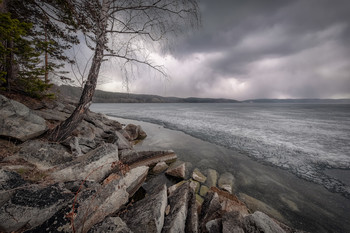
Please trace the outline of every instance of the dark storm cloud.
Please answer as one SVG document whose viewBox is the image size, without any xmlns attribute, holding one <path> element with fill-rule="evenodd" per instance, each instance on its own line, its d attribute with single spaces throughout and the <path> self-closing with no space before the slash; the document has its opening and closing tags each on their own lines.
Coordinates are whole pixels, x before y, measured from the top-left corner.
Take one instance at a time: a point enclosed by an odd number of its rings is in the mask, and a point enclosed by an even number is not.
<svg viewBox="0 0 350 233">
<path fill-rule="evenodd" d="M 138 79 L 133 83 L 133 92 L 180 96 L 221 97 L 241 99 L 256 98 L 329 98 L 350 97 L 350 0 L 215 0 L 202 0 L 200 4 L 202 15 L 202 27 L 188 36 L 182 38 L 176 38 L 177 42 L 167 59 L 161 59 L 172 77 L 170 81 L 151 80 L 146 78 Z"/>
</svg>

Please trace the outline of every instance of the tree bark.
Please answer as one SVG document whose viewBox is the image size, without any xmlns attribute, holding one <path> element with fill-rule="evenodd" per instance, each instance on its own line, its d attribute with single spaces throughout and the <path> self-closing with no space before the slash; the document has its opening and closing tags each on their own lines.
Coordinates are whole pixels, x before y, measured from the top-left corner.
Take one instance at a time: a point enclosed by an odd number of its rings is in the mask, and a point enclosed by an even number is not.
<svg viewBox="0 0 350 233">
<path fill-rule="evenodd" d="M 64 121 L 53 129 L 48 131 L 45 136 L 50 141 L 57 142 L 61 142 L 68 138 L 82 120 L 92 101 L 92 98 L 94 94 L 101 65 L 103 61 L 104 52 L 107 41 L 106 34 L 106 30 L 108 23 L 108 12 L 110 4 L 111 4 L 109 0 L 103 0 L 101 12 L 100 19 L 97 25 L 96 42 L 95 52 L 89 72 L 87 81 L 84 87 L 81 97 L 77 106 L 69 118 Z"/>
<path fill-rule="evenodd" d="M 45 74 L 44 79 L 46 84 L 50 83 L 49 82 L 48 77 L 48 46 L 49 45 L 45 44 L 45 57 L 44 62 L 45 70 Z M 45 24 L 44 34 L 45 32 L 45 43 L 48 43 L 47 35 L 47 31 L 46 26 Z"/>
</svg>

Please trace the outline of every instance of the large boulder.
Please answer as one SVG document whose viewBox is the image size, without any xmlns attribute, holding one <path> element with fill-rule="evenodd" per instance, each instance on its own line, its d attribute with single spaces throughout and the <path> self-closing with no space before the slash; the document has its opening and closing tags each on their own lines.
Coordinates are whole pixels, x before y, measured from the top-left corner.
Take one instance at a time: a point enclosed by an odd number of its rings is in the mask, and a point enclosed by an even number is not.
<svg viewBox="0 0 350 233">
<path fill-rule="evenodd" d="M 130 139 L 133 140 L 141 140 L 147 137 L 147 135 L 143 130 L 140 125 L 128 124 L 124 129 L 124 131 L 128 134 Z"/>
<path fill-rule="evenodd" d="M 214 192 L 218 194 L 219 200 L 220 203 L 222 208 L 221 208 L 223 212 L 230 212 L 234 211 L 238 212 L 241 216 L 245 216 L 249 214 L 249 210 L 245 204 L 236 197 L 236 196 L 225 191 L 223 191 L 215 187 L 211 187 L 210 191 Z"/>
<path fill-rule="evenodd" d="M 159 191 L 155 191 L 154 194 L 148 196 L 140 201 L 135 203 L 130 209 L 124 212 L 121 217 L 126 223 L 131 230 L 135 233 L 141 233 L 145 232 L 152 233 L 161 233 L 164 223 L 164 215 L 165 209 L 167 205 L 167 189 L 164 184 Z"/>
<path fill-rule="evenodd" d="M 63 145 L 55 143 L 49 143 L 44 141 L 38 140 L 33 140 L 23 143 L 20 147 L 20 151 L 18 152 L 18 156 L 35 165 L 39 168 L 43 169 L 47 169 L 57 165 L 65 163 L 73 160 L 73 157 Z"/>
<path fill-rule="evenodd" d="M 0 209 L 0 230 L 7 232 L 17 231 L 23 227 L 36 227 L 52 216 L 64 205 L 73 198 L 73 194 L 56 184 L 45 187 L 38 185 L 32 185 L 28 187 L 17 189 L 10 199 Z"/>
<path fill-rule="evenodd" d="M 93 226 L 88 232 L 91 233 L 102 233 L 100 232 L 107 233 L 133 233 L 123 220 L 119 217 L 107 217 L 104 221 Z"/>
<path fill-rule="evenodd" d="M 15 191 L 15 189 L 25 184 L 26 182 L 24 181 L 20 175 L 12 171 L 8 171 L 3 169 L 0 169 L 0 193 L 1 191 L 0 200 L 0 206 L 1 206 L 9 200 L 10 200 L 12 196 Z"/>
<path fill-rule="evenodd" d="M 177 157 L 173 150 L 163 151 L 142 151 L 138 152 L 131 150 L 126 150 L 121 153 L 120 154 L 120 159 L 123 163 L 127 164 L 131 167 L 144 166 L 153 166 L 160 162 L 164 162 L 169 163 L 176 160 Z"/>
<path fill-rule="evenodd" d="M 41 117 L 37 115 L 31 110 L 24 105 L 20 103 L 13 100 L 8 99 L 0 94 L 0 136 L 18 139 L 18 140 L 23 141 L 36 137 L 40 135 L 45 132 L 47 128 L 45 120 Z"/>
<path fill-rule="evenodd" d="M 40 232 L 73 232 L 72 228 L 74 225 L 75 232 L 87 232 L 95 225 L 104 221 L 106 217 L 118 211 L 121 207 L 127 203 L 133 191 L 140 187 L 148 172 L 149 167 L 139 167 L 131 170 L 124 175 L 113 174 L 104 180 L 101 185 L 95 182 L 90 182 L 86 181 L 82 183 L 89 185 L 83 189 L 79 188 L 79 192 L 75 191 L 76 195 L 73 201 L 67 205 L 46 221 L 41 225 L 28 231 L 33 233 Z M 72 191 L 77 189 L 72 185 L 73 188 Z M 117 226 L 119 221 L 115 222 L 113 221 Z M 97 232 L 103 232 L 98 229 Z M 97 228 L 94 226 L 93 230 Z"/>
<path fill-rule="evenodd" d="M 51 175 L 55 180 L 62 181 L 80 180 L 101 181 L 107 176 L 115 169 L 113 165 L 119 160 L 118 153 L 118 147 L 113 144 L 105 144 L 84 155 L 79 157 L 72 161 L 62 165 L 56 167 L 56 171 L 53 171 Z"/>
<path fill-rule="evenodd" d="M 257 233 L 261 232 L 272 233 L 285 233 L 285 232 L 275 221 L 265 214 L 261 212 L 257 211 L 252 214 L 245 217 L 243 227 L 246 233 Z"/>
<path fill-rule="evenodd" d="M 170 176 L 183 179 L 187 179 L 189 176 L 189 172 L 191 165 L 192 164 L 180 161 L 176 161 L 175 163 L 171 164 L 171 166 L 167 169 L 166 174 Z"/>
<path fill-rule="evenodd" d="M 197 181 L 201 183 L 203 183 L 206 181 L 207 177 L 204 176 L 198 168 L 195 168 L 192 174 L 192 178 Z"/>
<path fill-rule="evenodd" d="M 188 211 L 188 207 L 190 195 L 190 192 L 191 188 L 190 188 L 188 183 L 185 183 L 180 187 L 173 193 L 169 196 L 170 213 L 166 216 L 162 232 L 165 233 L 185 232 L 186 222 Z"/>
<path fill-rule="evenodd" d="M 148 167 L 138 167 L 131 170 L 122 178 L 118 177 L 115 179 L 109 181 L 103 185 L 102 189 L 95 194 L 91 196 L 85 201 L 81 203 L 77 210 L 78 214 L 74 221 L 76 226 L 77 232 L 85 232 L 91 228 L 95 224 L 100 222 L 107 216 L 115 212 L 123 205 L 128 201 L 129 195 L 135 188 L 140 186 L 144 180 L 143 177 L 146 177 L 148 172 Z"/>
</svg>

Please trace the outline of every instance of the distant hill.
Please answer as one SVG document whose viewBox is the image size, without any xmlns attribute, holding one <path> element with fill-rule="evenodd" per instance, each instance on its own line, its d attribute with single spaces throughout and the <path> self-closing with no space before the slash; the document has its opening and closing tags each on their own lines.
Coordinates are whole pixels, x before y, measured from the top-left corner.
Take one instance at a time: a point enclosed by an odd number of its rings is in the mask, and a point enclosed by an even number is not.
<svg viewBox="0 0 350 233">
<path fill-rule="evenodd" d="M 201 98 L 191 97 L 187 98 L 169 97 L 165 97 L 154 95 L 138 94 L 134 94 L 113 92 L 109 92 L 98 90 L 96 90 L 93 99 L 93 103 L 293 103 L 306 104 L 310 103 L 319 104 L 350 104 L 350 99 L 254 99 L 239 101 L 231 99 L 215 98 Z M 76 101 L 78 100 L 81 94 L 81 88 L 65 85 L 61 85 L 63 86 L 56 87 L 59 91 L 65 98 L 69 98 Z"/>
<path fill-rule="evenodd" d="M 301 103 L 308 104 L 306 103 L 312 104 L 310 103 L 319 104 L 350 104 L 350 99 L 253 99 L 249 100 L 242 101 L 240 102 L 247 103 L 298 103 L 303 104 Z"/>
<path fill-rule="evenodd" d="M 219 98 L 221 99 L 209 98 L 200 98 L 192 97 L 188 98 L 168 97 L 164 97 L 155 95 L 135 94 L 123 93 L 113 92 L 109 92 L 98 90 L 96 90 L 93 99 L 93 103 L 237 103 L 238 101 L 231 99 L 225 99 Z M 65 85 L 61 85 L 63 86 L 58 87 L 60 94 L 68 98 L 77 100 L 81 94 L 81 88 Z"/>
</svg>

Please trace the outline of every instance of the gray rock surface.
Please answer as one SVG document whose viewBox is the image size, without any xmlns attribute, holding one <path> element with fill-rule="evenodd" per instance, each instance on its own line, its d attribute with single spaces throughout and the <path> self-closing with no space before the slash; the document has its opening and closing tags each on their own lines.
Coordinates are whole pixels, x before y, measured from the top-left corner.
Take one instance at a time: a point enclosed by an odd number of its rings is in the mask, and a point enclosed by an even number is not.
<svg viewBox="0 0 350 233">
<path fill-rule="evenodd" d="M 183 179 L 186 179 L 189 175 L 189 167 L 187 163 L 180 161 L 176 161 L 175 163 L 171 164 L 167 171 L 166 170 L 166 174 L 171 176 Z"/>
<path fill-rule="evenodd" d="M 132 150 L 127 150 L 126 152 L 122 152 L 120 155 L 120 159 L 123 163 L 127 164 L 131 167 L 144 166 L 153 166 L 160 162 L 166 162 L 168 163 L 176 160 L 177 157 L 173 150 L 163 151 L 144 151 L 136 152 Z"/>
<path fill-rule="evenodd" d="M 142 183 L 148 172 L 148 167 L 138 167 L 131 170 L 123 177 L 118 176 L 114 176 L 114 179 L 110 179 L 102 185 L 101 189 L 97 191 L 94 195 L 92 195 L 82 202 L 77 209 L 77 215 L 74 221 L 77 232 L 85 232 L 89 230 L 92 226 L 104 220 L 105 217 L 115 212 L 123 205 L 127 202 L 130 195 L 130 190 L 134 190 L 139 187 L 140 187 Z"/>
<path fill-rule="evenodd" d="M 156 174 L 159 173 L 163 172 L 164 171 L 169 167 L 165 162 L 159 162 L 153 167 L 152 172 Z"/>
<path fill-rule="evenodd" d="M 31 110 L 24 105 L 16 101 L 8 99 L 0 94 L 0 136 L 8 137 L 17 139 L 21 141 L 25 141 L 38 136 L 45 132 L 47 128 L 45 120 L 41 117 L 37 115 Z"/>
<path fill-rule="evenodd" d="M 128 124 L 124 129 L 128 134 L 131 140 L 135 140 L 137 139 L 141 140 L 145 138 L 147 135 L 143 130 L 140 125 L 138 125 Z"/>
<path fill-rule="evenodd" d="M 130 143 L 120 132 L 116 131 L 115 132 L 117 139 L 117 143 L 119 151 L 120 150 L 131 149 L 132 147 Z"/>
<path fill-rule="evenodd" d="M 13 195 L 0 209 L 0 229 L 6 232 L 16 231 L 25 226 L 36 227 L 52 216 L 69 201 L 73 197 L 72 193 L 62 188 L 58 184 L 45 187 L 42 187 L 38 185 L 32 185 L 23 189 L 17 189 Z"/>
<path fill-rule="evenodd" d="M 42 169 L 46 169 L 51 168 L 57 165 L 65 163 L 73 160 L 73 157 L 63 145 L 55 143 L 49 143 L 44 141 L 38 140 L 33 140 L 23 143 L 20 147 L 20 151 L 18 152 L 18 156 L 33 164 L 35 164 L 38 168 Z"/>
<path fill-rule="evenodd" d="M 146 197 L 140 201 L 135 203 L 130 209 L 120 216 L 126 223 L 133 232 L 137 233 L 141 233 L 145 232 L 150 233 L 161 233 L 164 223 L 164 217 L 165 209 L 167 205 L 167 189 L 165 184 L 159 190 L 155 191 L 155 193 Z"/>
<path fill-rule="evenodd" d="M 190 188 L 188 183 L 185 183 L 179 187 L 176 191 L 169 196 L 170 213 L 166 216 L 162 232 L 165 233 L 185 232 L 186 221 L 187 217 L 188 210 L 188 206 L 190 195 Z"/>
<path fill-rule="evenodd" d="M 92 181 L 100 181 L 110 174 L 113 170 L 112 164 L 119 160 L 118 155 L 118 149 L 116 145 L 112 144 L 105 144 L 84 155 L 77 158 L 71 162 L 58 166 L 56 171 L 52 172 L 51 177 L 59 181 L 84 180 L 84 179 Z"/>
<path fill-rule="evenodd" d="M 234 176 L 230 173 L 226 172 L 221 175 L 218 181 L 218 187 L 222 189 L 227 191 L 232 194 L 233 192 Z"/>
<path fill-rule="evenodd" d="M 15 173 L 16 172 L 9 171 L 2 169 L 0 169 L 0 206 L 1 206 L 9 200 L 10 200 L 16 188 L 22 186 L 26 183 L 19 174 Z"/>
<path fill-rule="evenodd" d="M 199 229 L 200 227 L 200 232 L 205 232 L 206 230 L 206 225 L 209 221 L 220 218 L 221 216 L 221 205 L 220 203 L 218 194 L 214 192 L 209 192 L 211 193 L 208 193 L 204 200 L 199 217 L 199 223 L 200 221 Z"/>
<path fill-rule="evenodd" d="M 285 231 L 273 220 L 268 216 L 261 212 L 257 211 L 252 214 L 245 217 L 244 220 L 244 224 L 243 229 L 244 227 L 245 232 L 252 233 L 257 233 L 261 232 L 270 233 L 285 233 Z"/>
<path fill-rule="evenodd" d="M 243 219 L 242 214 L 236 211 L 231 211 L 233 212 L 229 212 L 223 215 L 222 220 L 222 232 L 225 233 L 245 233 L 242 227 L 243 225 Z"/>
<path fill-rule="evenodd" d="M 206 181 L 207 177 L 202 174 L 198 168 L 195 168 L 192 174 L 192 178 L 197 181 L 201 183 L 204 183 Z"/>
<path fill-rule="evenodd" d="M 208 169 L 206 172 L 207 177 L 206 184 L 209 188 L 212 187 L 216 187 L 218 178 L 218 172 L 216 170 L 212 169 Z"/>
<path fill-rule="evenodd" d="M 215 192 L 218 196 L 222 211 L 225 212 L 230 212 L 235 211 L 240 213 L 240 215 L 245 216 L 249 214 L 249 211 L 245 204 L 241 201 L 234 195 L 227 192 L 219 189 L 215 187 L 213 187 L 212 186 L 211 191 Z"/>
<path fill-rule="evenodd" d="M 123 220 L 119 217 L 107 217 L 104 221 L 93 226 L 88 232 L 89 233 L 133 233 Z"/>
<path fill-rule="evenodd" d="M 222 230 L 222 221 L 219 217 L 219 219 L 215 219 L 208 221 L 205 225 L 205 227 L 208 233 L 220 233 L 224 232 Z"/>
<path fill-rule="evenodd" d="M 188 207 L 188 212 L 186 221 L 185 232 L 188 233 L 198 233 L 199 227 L 199 221 L 198 217 L 196 201 L 196 196 L 195 194 L 191 189 L 189 193 L 190 194 L 189 198 Z"/>
</svg>

